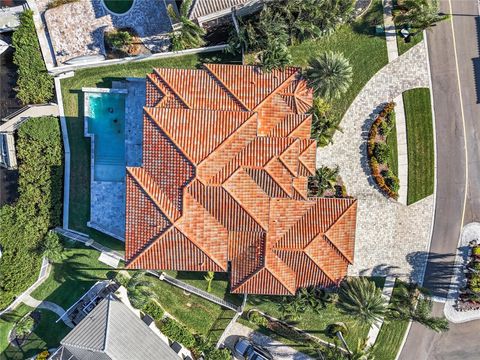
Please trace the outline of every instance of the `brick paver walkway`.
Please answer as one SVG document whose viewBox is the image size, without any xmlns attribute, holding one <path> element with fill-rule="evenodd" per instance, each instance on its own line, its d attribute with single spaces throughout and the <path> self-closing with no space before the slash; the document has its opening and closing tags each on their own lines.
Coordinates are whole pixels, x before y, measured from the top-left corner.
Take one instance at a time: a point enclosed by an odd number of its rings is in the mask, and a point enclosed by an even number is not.
<svg viewBox="0 0 480 360">
<path fill-rule="evenodd" d="M 384 67 L 368 82 L 348 109 L 341 123 L 343 133 L 337 132 L 333 138 L 334 144 L 317 150 L 317 165 L 340 166 L 340 173 L 346 185 L 348 193 L 358 199 L 357 229 L 354 264 L 350 270 L 351 274 L 367 274 L 392 275 L 417 281 L 423 276 L 424 268 L 429 241 L 433 207 L 433 196 L 428 197 L 417 203 L 407 207 L 387 198 L 381 194 L 374 184 L 367 160 L 366 145 L 369 130 L 380 105 L 395 98 L 407 90 L 418 87 L 429 87 L 426 46 L 422 42 Z"/>
</svg>

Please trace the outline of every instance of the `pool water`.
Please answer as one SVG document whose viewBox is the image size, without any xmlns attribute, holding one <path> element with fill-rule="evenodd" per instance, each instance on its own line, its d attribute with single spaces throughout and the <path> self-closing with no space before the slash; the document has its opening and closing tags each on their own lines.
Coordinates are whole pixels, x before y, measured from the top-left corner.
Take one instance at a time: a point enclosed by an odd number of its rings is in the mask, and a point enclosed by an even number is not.
<svg viewBox="0 0 480 360">
<path fill-rule="evenodd" d="M 88 95 L 88 132 L 94 136 L 94 181 L 104 181 L 119 182 L 124 181 L 125 173 L 125 94 L 109 93 L 93 93 Z"/>
</svg>

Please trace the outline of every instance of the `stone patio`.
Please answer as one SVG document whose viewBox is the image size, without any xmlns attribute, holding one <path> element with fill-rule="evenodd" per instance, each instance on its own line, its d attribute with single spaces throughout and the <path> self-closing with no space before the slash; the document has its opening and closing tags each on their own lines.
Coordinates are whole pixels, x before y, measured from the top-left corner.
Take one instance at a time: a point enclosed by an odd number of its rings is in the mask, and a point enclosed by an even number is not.
<svg viewBox="0 0 480 360">
<path fill-rule="evenodd" d="M 135 0 L 130 10 L 122 15 L 116 15 L 108 11 L 103 4 L 103 0 L 82 0 L 50 9 L 46 9 L 49 0 L 39 0 L 38 5 L 44 25 L 47 30 L 47 35 L 58 66 L 68 60 L 79 56 L 96 55 L 105 55 L 104 39 L 104 32 L 117 28 L 129 27 L 134 29 L 144 44 L 153 52 L 159 52 L 168 50 L 169 40 L 168 33 L 173 29 L 163 0 Z"/>
<path fill-rule="evenodd" d="M 374 184 L 368 163 L 366 151 L 368 132 L 379 110 L 380 105 L 392 100 L 407 90 L 420 87 L 429 87 L 429 77 L 425 44 L 421 42 L 409 51 L 391 62 L 381 70 L 368 82 L 348 109 L 341 123 L 343 131 L 335 134 L 332 145 L 317 150 L 317 167 L 324 165 L 332 167 L 338 164 L 348 193 L 358 199 L 357 228 L 354 263 L 348 272 L 352 275 L 391 275 L 419 282 L 423 277 L 424 268 L 430 241 L 430 236 L 434 204 L 432 195 L 408 207 L 385 197 Z"/>
</svg>

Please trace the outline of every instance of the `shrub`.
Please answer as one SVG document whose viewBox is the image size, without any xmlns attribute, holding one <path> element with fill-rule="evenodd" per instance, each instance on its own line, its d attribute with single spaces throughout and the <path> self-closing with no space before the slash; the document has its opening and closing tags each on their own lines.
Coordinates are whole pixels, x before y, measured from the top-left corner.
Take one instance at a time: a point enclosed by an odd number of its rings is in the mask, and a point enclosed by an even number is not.
<svg viewBox="0 0 480 360">
<path fill-rule="evenodd" d="M 48 350 L 45 350 L 41 352 L 41 353 L 37 355 L 35 359 L 38 360 L 47 360 L 49 358 L 50 354 Z"/>
<path fill-rule="evenodd" d="M 32 10 L 25 10 L 20 16 L 20 25 L 13 35 L 12 42 L 15 52 L 13 58 L 14 64 L 18 66 L 18 76 L 17 85 L 15 89 L 17 93 L 17 98 L 24 104 L 44 103 L 50 101 L 53 97 L 53 78 L 48 74 L 43 60 L 38 41 L 33 16 Z"/>
<path fill-rule="evenodd" d="M 159 327 L 162 332 L 169 338 L 174 341 L 176 341 L 180 343 L 186 347 L 190 349 L 194 347 L 196 341 L 194 337 L 188 330 L 188 329 L 173 319 L 167 317 L 159 322 Z"/>
<path fill-rule="evenodd" d="M 472 248 L 472 254 L 475 256 L 480 256 L 480 246 L 476 246 Z"/>
<path fill-rule="evenodd" d="M 53 0 L 49 2 L 47 6 L 47 9 L 51 9 L 54 8 L 67 4 L 77 2 L 80 0 Z"/>
<path fill-rule="evenodd" d="M 111 49 L 116 50 L 127 52 L 127 47 L 132 44 L 133 39 L 132 35 L 128 31 L 122 30 L 113 30 L 115 31 L 106 32 L 104 38 L 106 43 Z"/>
<path fill-rule="evenodd" d="M 45 257 L 51 262 L 57 262 L 62 261 L 64 248 L 62 243 L 58 234 L 50 230 L 43 241 L 42 248 L 42 252 Z"/>
<path fill-rule="evenodd" d="M 393 112 L 396 104 L 394 102 L 390 102 L 386 104 L 383 110 L 384 110 L 386 114 L 389 114 Z"/>
<path fill-rule="evenodd" d="M 62 206 L 62 181 L 63 177 L 62 158 L 62 147 L 59 123 L 57 118 L 51 117 L 31 118 L 18 129 L 17 153 L 19 166 L 19 197 L 16 203 L 12 205 L 6 205 L 0 208 L 0 242 L 3 248 L 3 255 L 0 262 L 0 309 L 5 308 L 13 299 L 17 295 L 28 288 L 35 280 L 40 268 L 41 256 L 38 256 L 39 249 L 49 229 L 61 224 Z"/>
<path fill-rule="evenodd" d="M 475 270 L 478 271 L 480 271 L 480 262 L 475 261 L 475 262 L 472 263 L 470 267 Z"/>
<path fill-rule="evenodd" d="M 292 57 L 287 46 L 275 42 L 270 44 L 260 55 L 260 63 L 264 71 L 269 72 L 275 69 L 283 69 L 292 62 Z"/>
<path fill-rule="evenodd" d="M 399 179 L 395 176 L 393 175 L 385 178 L 385 183 L 386 185 L 392 192 L 397 193 L 399 189 Z"/>
<path fill-rule="evenodd" d="M 33 318 L 29 315 L 28 315 L 24 317 L 16 324 L 15 329 L 15 333 L 17 337 L 23 337 L 29 334 L 30 334 L 34 327 L 35 323 Z"/>
<path fill-rule="evenodd" d="M 126 287 L 128 286 L 128 283 L 130 279 L 127 275 L 121 272 L 118 272 L 115 277 L 115 281 L 118 282 L 121 286 Z"/>
<path fill-rule="evenodd" d="M 144 306 L 143 311 L 150 316 L 155 320 L 161 320 L 164 314 L 164 310 L 160 307 L 160 305 L 153 301 L 150 301 Z"/>
<path fill-rule="evenodd" d="M 248 315 L 248 320 L 252 323 L 260 326 L 267 327 L 269 322 L 266 318 L 256 311 L 250 311 Z"/>
<path fill-rule="evenodd" d="M 389 155 L 389 149 L 386 143 L 381 142 L 377 142 L 375 145 L 373 152 L 374 157 L 375 157 L 378 162 L 378 163 L 383 164 L 387 162 Z"/>
</svg>

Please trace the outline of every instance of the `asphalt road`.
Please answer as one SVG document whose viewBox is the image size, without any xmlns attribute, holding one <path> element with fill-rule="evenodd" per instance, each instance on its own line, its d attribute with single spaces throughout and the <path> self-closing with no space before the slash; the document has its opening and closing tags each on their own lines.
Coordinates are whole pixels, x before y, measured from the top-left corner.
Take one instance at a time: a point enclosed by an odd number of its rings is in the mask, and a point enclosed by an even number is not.
<svg viewBox="0 0 480 360">
<path fill-rule="evenodd" d="M 435 217 L 430 252 L 427 264 L 424 285 L 432 291 L 434 295 L 443 297 L 447 294 L 454 263 L 454 256 L 458 243 L 460 232 L 463 225 L 473 221 L 480 221 L 480 152 L 479 148 L 480 126 L 480 58 L 479 45 L 480 23 L 477 0 L 451 0 L 451 9 L 449 0 L 441 0 L 442 11 L 453 15 L 450 21 L 444 21 L 429 31 L 427 35 L 432 77 L 432 85 L 436 123 L 437 171 L 437 191 Z M 401 360 L 480 359 L 480 320 L 463 324 L 451 324 L 448 333 L 437 334 L 418 324 L 413 324 L 404 347 L 400 355 Z M 443 313 L 443 303 L 434 303 L 434 313 L 439 316 Z"/>
</svg>

